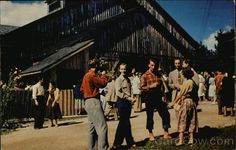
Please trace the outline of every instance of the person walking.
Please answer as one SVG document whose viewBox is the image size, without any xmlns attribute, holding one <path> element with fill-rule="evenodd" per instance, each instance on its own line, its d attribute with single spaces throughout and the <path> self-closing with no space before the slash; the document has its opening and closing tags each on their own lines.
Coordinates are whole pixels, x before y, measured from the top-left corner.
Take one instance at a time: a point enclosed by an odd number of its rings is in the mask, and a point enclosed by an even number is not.
<svg viewBox="0 0 236 150">
<path fill-rule="evenodd" d="M 168 128 L 170 128 L 170 115 L 168 111 L 166 103 L 165 104 L 162 100 L 163 93 L 162 91 L 164 88 L 162 82 L 162 80 L 157 74 L 155 71 L 156 64 L 156 60 L 151 58 L 149 61 L 148 65 L 149 69 L 142 75 L 141 80 L 141 89 L 143 93 L 144 91 L 147 98 L 146 103 L 146 112 L 147 116 L 146 129 L 148 129 L 149 133 L 149 140 L 154 142 L 155 138 L 153 134 L 153 130 L 154 120 L 153 121 L 154 110 L 156 109 L 159 113 L 162 119 L 162 124 L 164 131 L 164 139 L 168 139 L 172 137 L 169 135 Z"/>
<path fill-rule="evenodd" d="M 120 149 L 121 144 L 122 144 L 124 139 L 126 139 L 126 142 L 129 147 L 136 147 L 134 140 L 132 136 L 130 118 L 132 106 L 131 84 L 130 80 L 126 75 L 126 64 L 122 63 L 121 63 L 119 67 L 120 75 L 116 80 L 115 82 L 115 86 L 117 98 L 117 106 L 120 117 L 116 132 L 113 147 L 113 149 Z"/>
<path fill-rule="evenodd" d="M 89 130 L 88 139 L 88 150 L 95 150 L 96 148 L 96 144 L 98 141 L 98 149 L 101 150 L 106 150 L 109 148 L 108 139 L 107 135 L 108 129 L 106 121 L 99 97 L 99 88 L 104 88 L 107 84 L 106 72 L 102 70 L 102 74 L 100 78 L 96 75 L 98 68 L 98 63 L 92 59 L 89 63 L 89 70 L 84 76 L 82 82 L 81 89 L 80 89 L 84 96 L 85 102 L 85 110 L 87 111 L 88 117 Z"/>
<path fill-rule="evenodd" d="M 49 94 L 47 102 L 46 106 L 47 105 L 49 109 L 48 108 L 49 112 L 49 117 L 51 121 L 51 127 L 55 126 L 58 127 L 58 119 L 61 119 L 62 117 L 62 116 L 59 104 L 60 94 L 59 96 L 60 92 L 60 91 L 57 87 L 55 81 L 51 81 L 49 84 Z M 53 121 L 53 120 L 55 120 L 55 125 Z"/>
<path fill-rule="evenodd" d="M 46 100 L 45 95 L 45 91 L 43 85 L 43 77 L 38 77 L 38 81 L 32 88 L 32 98 L 34 102 L 35 116 L 34 114 L 35 120 L 34 127 L 35 129 L 39 129 L 43 128 L 45 113 Z"/>
</svg>

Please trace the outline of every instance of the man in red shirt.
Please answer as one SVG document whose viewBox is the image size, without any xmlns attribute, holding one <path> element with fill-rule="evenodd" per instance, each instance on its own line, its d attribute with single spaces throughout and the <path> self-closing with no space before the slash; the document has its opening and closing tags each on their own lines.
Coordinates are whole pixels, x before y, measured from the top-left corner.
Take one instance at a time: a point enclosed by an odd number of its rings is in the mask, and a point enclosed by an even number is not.
<svg viewBox="0 0 236 150">
<path fill-rule="evenodd" d="M 172 138 L 171 137 L 168 132 L 168 128 L 170 128 L 170 115 L 168 111 L 167 106 L 162 100 L 162 96 L 164 92 L 161 90 L 164 88 L 163 85 L 161 78 L 162 77 L 159 77 L 155 71 L 156 63 L 157 62 L 153 59 L 149 59 L 149 63 L 148 65 L 149 69 L 142 75 L 141 80 L 141 90 L 146 93 L 147 100 L 146 101 L 146 110 L 147 116 L 146 129 L 148 129 L 149 133 L 149 139 L 150 141 L 154 141 L 155 139 L 153 133 L 153 126 L 154 122 L 153 118 L 154 110 L 156 109 L 159 113 L 162 119 L 162 125 L 164 130 L 164 134 L 163 138 L 166 139 Z"/>
<path fill-rule="evenodd" d="M 80 89 L 83 94 L 85 101 L 85 110 L 87 111 L 88 117 L 89 128 L 88 149 L 91 150 L 96 149 L 96 144 L 98 140 L 98 149 L 101 150 L 106 150 L 109 148 L 107 135 L 108 129 L 104 114 L 99 97 L 99 88 L 103 88 L 107 85 L 106 72 L 104 71 L 103 70 L 102 75 L 100 78 L 96 75 L 97 71 L 98 65 L 95 61 L 90 61 L 89 66 L 89 71 L 85 74 L 82 82 L 81 89 Z"/>
</svg>

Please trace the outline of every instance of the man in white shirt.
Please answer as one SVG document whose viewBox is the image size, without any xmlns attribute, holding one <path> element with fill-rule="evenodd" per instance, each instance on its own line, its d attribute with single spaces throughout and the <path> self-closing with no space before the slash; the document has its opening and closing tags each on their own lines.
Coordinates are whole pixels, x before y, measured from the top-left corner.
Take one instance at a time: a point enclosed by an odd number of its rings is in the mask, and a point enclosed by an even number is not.
<svg viewBox="0 0 236 150">
<path fill-rule="evenodd" d="M 35 106 L 35 115 L 34 113 L 35 121 L 34 127 L 35 129 L 39 129 L 43 128 L 44 119 L 45 113 L 46 100 L 45 95 L 45 91 L 43 85 L 42 87 L 43 82 L 43 78 L 42 77 L 38 77 L 38 82 L 33 86 L 32 91 L 32 98 L 34 102 Z"/>
</svg>

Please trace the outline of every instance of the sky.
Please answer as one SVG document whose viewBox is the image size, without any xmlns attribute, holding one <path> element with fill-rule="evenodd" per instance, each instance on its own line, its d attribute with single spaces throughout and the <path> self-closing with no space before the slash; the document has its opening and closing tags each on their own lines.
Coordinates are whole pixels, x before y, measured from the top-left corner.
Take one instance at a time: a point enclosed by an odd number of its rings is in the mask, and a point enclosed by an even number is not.
<svg viewBox="0 0 236 150">
<path fill-rule="evenodd" d="M 233 0 L 156 0 L 167 12 L 179 24 L 183 27 L 186 32 L 190 34 L 197 42 L 201 42 L 209 48 L 207 49 L 214 50 L 214 45 L 217 44 L 215 36 L 220 29 L 224 32 L 229 30 L 235 27 L 235 9 L 235 4 Z M 17 1 L 0 1 L 0 23 L 6 25 L 22 26 L 42 17 L 47 15 L 47 5 L 43 0 L 39 1 L 25 1 L 19 0 Z"/>
</svg>

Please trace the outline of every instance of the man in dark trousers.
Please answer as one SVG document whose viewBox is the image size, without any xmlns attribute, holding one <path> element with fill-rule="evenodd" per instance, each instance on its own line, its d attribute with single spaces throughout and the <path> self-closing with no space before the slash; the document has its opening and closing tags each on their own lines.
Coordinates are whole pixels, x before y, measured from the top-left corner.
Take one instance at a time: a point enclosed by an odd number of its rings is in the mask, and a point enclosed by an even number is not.
<svg viewBox="0 0 236 150">
<path fill-rule="evenodd" d="M 126 142 L 129 147 L 136 147 L 134 140 L 132 136 L 130 118 L 132 106 L 131 89 L 131 83 L 129 78 L 127 77 L 126 72 L 126 64 L 122 63 L 119 68 L 120 74 L 120 76 L 116 79 L 115 84 L 116 93 L 117 97 L 117 106 L 120 117 L 116 132 L 115 137 L 113 148 L 114 149 L 120 149 L 121 144 L 122 144 L 124 139 L 126 139 Z"/>
<path fill-rule="evenodd" d="M 98 141 L 98 149 L 101 150 L 106 150 L 109 148 L 107 135 L 108 129 L 104 114 L 104 112 L 102 108 L 101 103 L 99 99 L 100 95 L 99 94 L 99 88 L 103 88 L 107 85 L 106 72 L 104 71 L 103 70 L 102 75 L 103 76 L 99 77 L 96 75 L 98 67 L 98 63 L 93 60 L 89 62 L 89 70 L 84 76 L 81 87 L 81 92 L 83 93 L 85 101 L 85 110 L 87 111 L 88 117 L 89 129 L 88 146 L 88 150 L 95 150 L 97 141 Z"/>
<path fill-rule="evenodd" d="M 168 128 L 170 128 L 170 115 L 168 111 L 167 106 L 162 100 L 163 91 L 162 93 L 163 84 L 161 79 L 162 78 L 158 76 L 155 70 L 156 64 L 156 60 L 154 59 L 149 59 L 149 63 L 148 65 L 149 69 L 142 75 L 141 80 L 141 90 L 146 93 L 147 100 L 146 101 L 146 109 L 147 117 L 146 128 L 148 129 L 149 133 L 149 140 L 154 142 L 155 138 L 153 134 L 153 128 L 154 122 L 153 118 L 154 110 L 156 109 L 159 113 L 162 119 L 162 123 L 164 131 L 164 135 L 163 138 L 166 139 L 172 138 L 171 137 L 168 132 Z"/>
<path fill-rule="evenodd" d="M 34 102 L 35 106 L 35 122 L 34 127 L 35 129 L 39 129 L 43 128 L 43 127 L 45 112 L 46 103 L 45 92 L 43 85 L 43 79 L 42 77 L 38 77 L 38 82 L 33 86 L 32 91 L 32 98 Z"/>
</svg>

